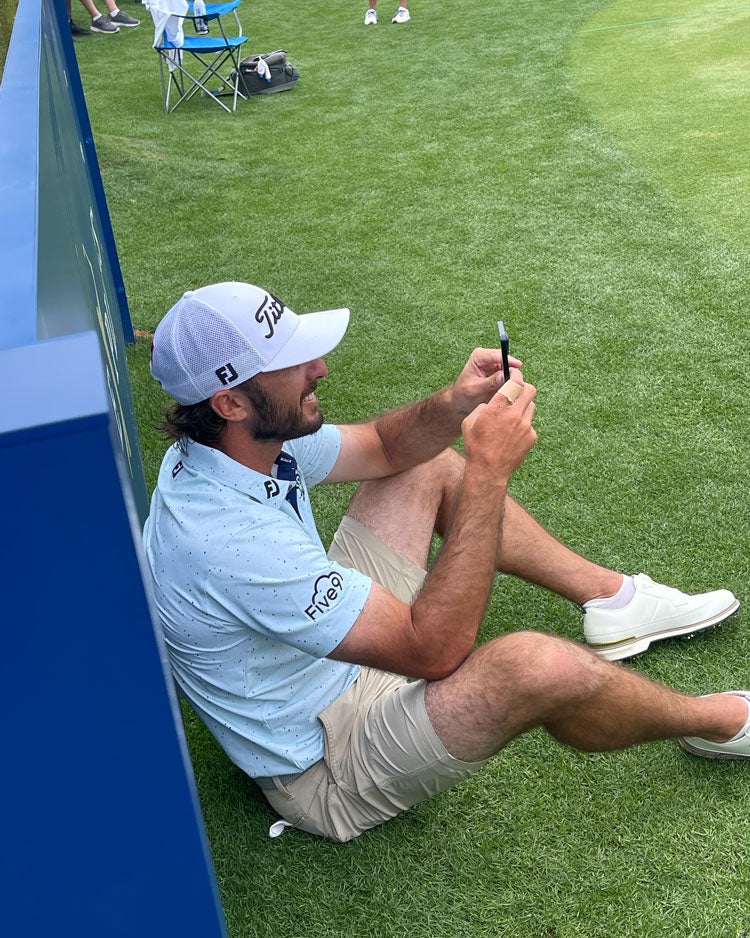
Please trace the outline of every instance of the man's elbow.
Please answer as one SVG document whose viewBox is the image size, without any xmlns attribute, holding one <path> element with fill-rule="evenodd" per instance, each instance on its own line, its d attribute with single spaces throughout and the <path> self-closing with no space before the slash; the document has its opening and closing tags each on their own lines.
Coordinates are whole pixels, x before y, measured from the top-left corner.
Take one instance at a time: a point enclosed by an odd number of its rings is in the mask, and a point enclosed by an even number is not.
<svg viewBox="0 0 750 938">
<path fill-rule="evenodd" d="M 449 648 L 432 651 L 424 656 L 419 665 L 419 677 L 429 681 L 437 681 L 446 679 L 458 670 L 472 651 L 472 647 L 467 648 Z"/>
</svg>

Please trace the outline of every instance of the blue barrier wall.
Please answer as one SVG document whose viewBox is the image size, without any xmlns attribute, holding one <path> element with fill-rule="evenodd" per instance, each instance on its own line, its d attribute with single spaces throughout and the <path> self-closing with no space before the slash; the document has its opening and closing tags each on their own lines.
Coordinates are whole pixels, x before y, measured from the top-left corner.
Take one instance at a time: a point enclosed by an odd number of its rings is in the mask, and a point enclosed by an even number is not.
<svg viewBox="0 0 750 938">
<path fill-rule="evenodd" d="M 0 258 L 0 488 L 4 497 L 3 599 L 0 620 L 5 639 L 0 662 L 0 708 L 3 714 L 3 768 L 0 778 L 4 816 L 0 872 L 0 897 L 4 935 L 109 938 L 132 936 L 218 938 L 226 933 L 178 707 L 153 613 L 139 539 L 147 502 L 123 342 L 132 335 L 126 299 L 63 4 L 47 0 L 20 0 L 0 91 Z"/>
</svg>

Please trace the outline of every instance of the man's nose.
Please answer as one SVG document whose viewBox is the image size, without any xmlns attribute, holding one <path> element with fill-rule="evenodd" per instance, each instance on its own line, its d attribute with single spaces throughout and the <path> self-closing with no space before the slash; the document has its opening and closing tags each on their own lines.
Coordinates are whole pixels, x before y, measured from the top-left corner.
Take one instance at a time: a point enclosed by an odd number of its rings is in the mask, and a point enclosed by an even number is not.
<svg viewBox="0 0 750 938">
<path fill-rule="evenodd" d="M 313 380 L 317 380 L 326 377 L 328 373 L 328 369 L 326 363 L 321 357 L 310 362 L 309 365 L 307 377 Z"/>
</svg>

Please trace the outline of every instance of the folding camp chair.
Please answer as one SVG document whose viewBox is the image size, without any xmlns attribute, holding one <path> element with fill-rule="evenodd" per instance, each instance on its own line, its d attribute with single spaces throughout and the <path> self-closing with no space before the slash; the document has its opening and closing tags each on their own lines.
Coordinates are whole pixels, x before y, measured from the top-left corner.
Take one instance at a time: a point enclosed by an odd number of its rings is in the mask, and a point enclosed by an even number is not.
<svg viewBox="0 0 750 938">
<path fill-rule="evenodd" d="M 241 0 L 205 4 L 205 11 L 197 15 L 192 3 L 182 0 L 142 0 L 151 13 L 155 25 L 154 48 L 159 56 L 164 111 L 170 113 L 198 93 L 212 100 L 229 113 L 235 111 L 238 97 L 245 97 L 239 89 L 239 49 L 248 40 L 242 33 L 237 11 Z M 238 29 L 238 36 L 227 36 L 221 17 L 233 13 Z M 206 29 L 201 20 L 210 25 L 208 34 L 197 35 L 198 28 Z M 223 101 L 222 97 L 231 98 L 231 108 Z M 172 102 L 173 88 L 175 97 Z"/>
</svg>

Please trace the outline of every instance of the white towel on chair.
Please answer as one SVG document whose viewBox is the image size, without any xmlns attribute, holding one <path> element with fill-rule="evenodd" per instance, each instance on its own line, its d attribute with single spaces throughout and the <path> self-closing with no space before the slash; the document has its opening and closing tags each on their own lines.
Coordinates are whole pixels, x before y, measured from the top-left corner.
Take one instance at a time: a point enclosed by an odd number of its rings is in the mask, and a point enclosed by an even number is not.
<svg viewBox="0 0 750 938">
<path fill-rule="evenodd" d="M 181 47 L 184 43 L 183 16 L 187 14 L 189 9 L 187 0 L 141 0 L 149 11 L 153 19 L 155 28 L 154 41 L 154 48 L 160 43 L 162 34 L 177 47 Z"/>
</svg>

